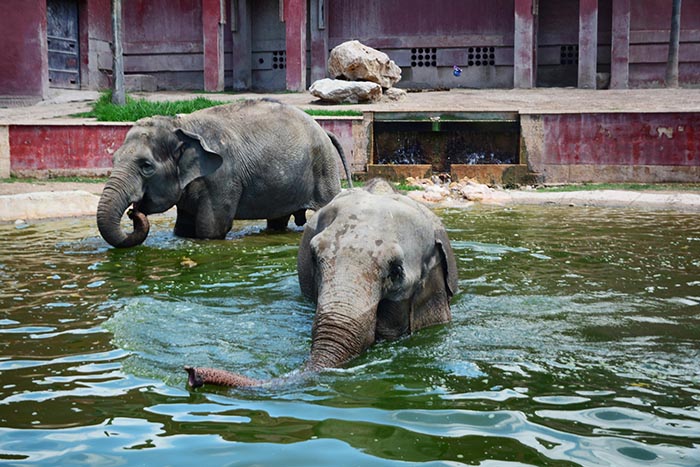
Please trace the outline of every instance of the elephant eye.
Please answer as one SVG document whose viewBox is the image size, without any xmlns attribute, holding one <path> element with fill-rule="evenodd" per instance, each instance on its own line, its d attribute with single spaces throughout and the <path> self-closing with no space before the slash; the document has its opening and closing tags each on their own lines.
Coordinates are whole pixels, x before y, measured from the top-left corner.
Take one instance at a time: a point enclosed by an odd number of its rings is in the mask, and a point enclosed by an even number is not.
<svg viewBox="0 0 700 467">
<path fill-rule="evenodd" d="M 404 276 L 404 269 L 402 265 L 399 261 L 392 261 L 389 265 L 389 277 L 393 283 L 394 282 L 401 281 Z"/>
<path fill-rule="evenodd" d="M 149 177 L 153 175 L 154 174 L 156 169 L 153 163 L 147 160 L 142 160 L 140 163 L 140 169 L 142 173 L 145 177 Z"/>
</svg>

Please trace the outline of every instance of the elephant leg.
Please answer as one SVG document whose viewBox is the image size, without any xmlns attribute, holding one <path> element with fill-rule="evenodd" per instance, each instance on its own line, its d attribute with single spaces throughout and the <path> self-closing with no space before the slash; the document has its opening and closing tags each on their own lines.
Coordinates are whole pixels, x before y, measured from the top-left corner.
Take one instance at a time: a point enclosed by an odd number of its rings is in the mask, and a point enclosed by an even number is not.
<svg viewBox="0 0 700 467">
<path fill-rule="evenodd" d="M 293 213 L 295 221 L 295 225 L 299 227 L 304 226 L 306 222 L 306 209 L 301 209 Z"/>
<path fill-rule="evenodd" d="M 184 213 L 178 212 L 174 229 L 174 233 L 176 236 L 188 238 L 196 238 L 196 229 L 195 222 L 194 218 L 190 215 Z"/>
<path fill-rule="evenodd" d="M 240 193 L 234 192 L 230 194 L 219 194 L 215 197 L 211 196 L 201 196 L 197 207 L 196 222 L 196 237 L 204 239 L 224 239 L 233 226 L 240 197 Z"/>
<path fill-rule="evenodd" d="M 267 219 L 267 229 L 269 230 L 282 232 L 286 230 L 291 215 L 288 215 L 273 219 Z"/>
</svg>

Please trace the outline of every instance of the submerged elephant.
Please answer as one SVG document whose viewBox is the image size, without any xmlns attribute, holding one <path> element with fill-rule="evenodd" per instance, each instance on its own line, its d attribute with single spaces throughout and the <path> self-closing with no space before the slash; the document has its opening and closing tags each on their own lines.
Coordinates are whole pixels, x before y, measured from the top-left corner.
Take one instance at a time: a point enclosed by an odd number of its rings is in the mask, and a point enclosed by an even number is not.
<svg viewBox="0 0 700 467">
<path fill-rule="evenodd" d="M 357 356 L 379 339 L 395 339 L 427 326 L 451 321 L 449 302 L 458 289 L 456 261 L 446 232 L 440 220 L 426 207 L 398 193 L 384 180 L 372 180 L 364 189 L 352 189 L 340 194 L 311 218 L 305 227 L 298 255 L 298 276 L 302 293 L 316 303 L 316 312 L 313 324 L 311 353 L 304 370 L 315 371 L 340 365 Z M 217 369 L 185 367 L 189 375 L 189 384 L 194 387 L 209 384 L 232 386 L 255 386 L 264 382 Z"/>
<path fill-rule="evenodd" d="M 343 151 L 336 137 L 322 128 L 316 121 L 300 109 L 264 98 L 219 106 L 176 117 L 156 117 L 139 120 L 128 133 L 123 144 L 115 153 L 113 170 L 101 196 L 97 212 L 97 223 L 101 236 L 114 247 L 131 247 L 142 243 L 148 234 L 149 224 L 146 215 L 163 212 L 177 205 L 177 217 L 174 231 L 177 236 L 196 238 L 223 238 L 231 228 L 234 219 L 267 219 L 269 228 L 284 229 L 292 213 L 298 225 L 304 225 L 306 209 L 318 209 L 328 203 L 341 190 L 336 159 L 340 157 L 349 181 L 350 174 Z M 134 222 L 134 232 L 126 233 L 120 227 L 121 217 L 130 205 L 129 216 Z"/>
</svg>

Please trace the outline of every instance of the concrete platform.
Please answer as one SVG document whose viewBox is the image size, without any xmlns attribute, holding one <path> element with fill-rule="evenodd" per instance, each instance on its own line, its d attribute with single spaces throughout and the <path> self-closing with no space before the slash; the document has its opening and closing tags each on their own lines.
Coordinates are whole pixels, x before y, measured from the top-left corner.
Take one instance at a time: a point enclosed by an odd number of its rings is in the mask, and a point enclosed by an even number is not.
<svg viewBox="0 0 700 467">
<path fill-rule="evenodd" d="M 316 120 L 338 136 L 355 172 L 364 173 L 373 161 L 372 124 L 375 115 L 386 113 L 409 113 L 425 119 L 452 113 L 509 112 L 517 115 L 520 132 L 520 162 L 529 171 L 527 179 L 542 183 L 603 182 L 700 182 L 700 89 L 683 89 L 587 90 L 570 88 L 539 88 L 535 89 L 511 89 L 430 91 L 408 93 L 402 100 L 355 105 L 325 105 L 308 93 L 254 94 L 204 94 L 177 92 L 133 93 L 134 96 L 156 101 L 186 99 L 200 95 L 217 100 L 233 101 L 245 98 L 269 97 L 306 109 L 351 109 L 363 112 L 363 117 L 321 117 Z M 0 109 L 0 178 L 13 174 L 23 176 L 80 175 L 107 175 L 111 167 L 112 155 L 122 142 L 130 124 L 101 123 L 69 116 L 88 109 L 91 102 L 99 96 L 95 92 L 53 90 L 50 99 L 30 107 Z"/>
<path fill-rule="evenodd" d="M 525 114 L 630 113 L 700 112 L 700 89 L 690 88 L 663 89 L 589 90 L 573 88 L 537 88 L 533 89 L 457 89 L 441 91 L 410 92 L 401 101 L 390 101 L 367 104 L 330 105 L 321 103 L 308 92 L 294 93 L 243 93 L 221 94 L 170 91 L 166 92 L 145 92 L 129 93 L 133 97 L 156 101 L 180 100 L 199 96 L 222 101 L 234 101 L 246 98 L 271 98 L 303 108 L 332 109 L 351 109 L 361 111 L 415 112 L 448 111 L 514 111 Z M 99 97 L 99 93 L 94 91 L 50 89 L 49 99 L 27 107 L 0 108 L 0 125 L 45 123 L 50 120 L 54 123 L 64 122 L 81 123 L 90 120 L 70 118 L 73 114 L 88 111 L 91 103 Z"/>
</svg>

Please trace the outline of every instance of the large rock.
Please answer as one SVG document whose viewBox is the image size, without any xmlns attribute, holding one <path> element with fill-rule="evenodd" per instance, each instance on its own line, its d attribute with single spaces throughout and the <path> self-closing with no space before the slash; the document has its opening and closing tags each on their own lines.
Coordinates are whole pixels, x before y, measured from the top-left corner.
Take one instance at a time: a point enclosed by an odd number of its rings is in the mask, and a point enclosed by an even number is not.
<svg viewBox="0 0 700 467">
<path fill-rule="evenodd" d="M 378 84 L 384 88 L 390 88 L 401 79 L 401 69 L 384 53 L 364 45 L 356 40 L 345 42 L 335 47 L 330 53 L 328 64 L 329 75 L 333 78 L 343 78 L 353 81 L 370 81 Z"/>
<path fill-rule="evenodd" d="M 314 82 L 309 89 L 310 93 L 324 101 L 336 103 L 352 103 L 375 102 L 382 98 L 382 90 L 380 85 L 372 82 L 363 81 L 348 81 L 325 78 Z"/>
</svg>

